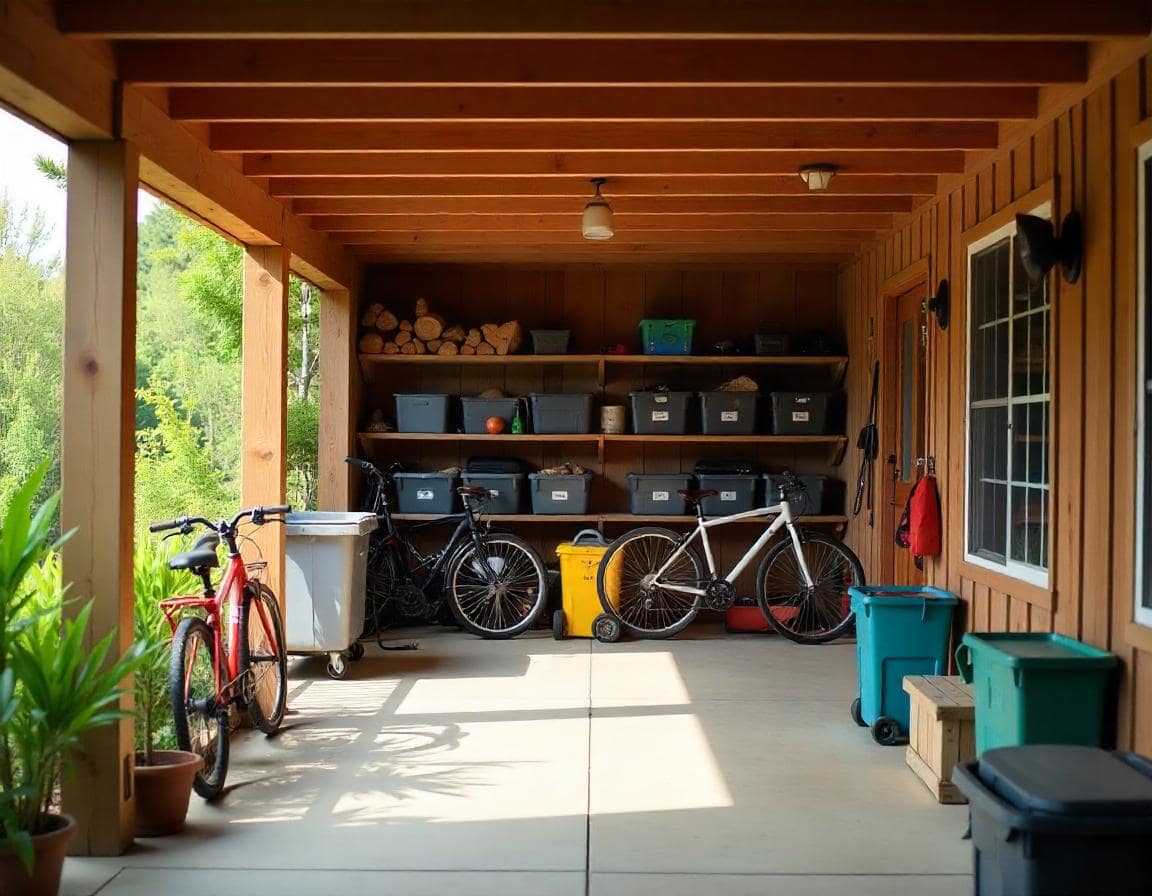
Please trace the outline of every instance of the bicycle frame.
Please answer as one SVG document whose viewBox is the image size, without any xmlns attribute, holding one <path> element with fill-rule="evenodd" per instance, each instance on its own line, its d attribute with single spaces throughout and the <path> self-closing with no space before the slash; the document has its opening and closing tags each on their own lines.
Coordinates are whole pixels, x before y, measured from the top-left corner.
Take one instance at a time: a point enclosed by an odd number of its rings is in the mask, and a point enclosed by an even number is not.
<svg viewBox="0 0 1152 896">
<path fill-rule="evenodd" d="M 661 577 L 698 537 L 702 544 L 708 569 L 713 579 L 717 577 L 717 569 L 708 533 L 709 529 L 738 521 L 776 515 L 775 519 L 728 573 L 722 579 L 732 585 L 742 573 L 781 528 L 787 528 L 807 588 L 814 588 L 814 583 L 801 548 L 801 543 L 788 502 L 782 500 L 779 504 L 707 520 L 700 514 L 695 529 L 684 538 L 653 577 L 653 584 L 665 590 L 701 596 L 707 594 L 706 589 L 662 582 Z"/>
</svg>

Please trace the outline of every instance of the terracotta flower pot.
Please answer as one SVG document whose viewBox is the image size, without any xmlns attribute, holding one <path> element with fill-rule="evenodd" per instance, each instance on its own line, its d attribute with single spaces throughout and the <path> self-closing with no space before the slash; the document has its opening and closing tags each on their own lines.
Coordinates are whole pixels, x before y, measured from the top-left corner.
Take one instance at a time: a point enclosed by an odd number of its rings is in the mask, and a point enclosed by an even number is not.
<svg viewBox="0 0 1152 896">
<path fill-rule="evenodd" d="M 35 857 L 33 870 L 30 876 L 14 850 L 6 841 L 0 841 L 0 893 L 27 896 L 57 896 L 59 890 L 63 865 L 69 844 L 77 832 L 77 825 L 71 816 L 61 814 L 50 816 L 50 831 L 32 837 Z"/>
<path fill-rule="evenodd" d="M 182 751 L 153 751 L 151 766 L 143 765 L 143 754 L 137 753 L 134 772 L 135 792 L 135 831 L 137 836 L 150 837 L 178 833 L 184 826 L 195 774 L 201 768 L 202 758 L 194 753 Z"/>
</svg>

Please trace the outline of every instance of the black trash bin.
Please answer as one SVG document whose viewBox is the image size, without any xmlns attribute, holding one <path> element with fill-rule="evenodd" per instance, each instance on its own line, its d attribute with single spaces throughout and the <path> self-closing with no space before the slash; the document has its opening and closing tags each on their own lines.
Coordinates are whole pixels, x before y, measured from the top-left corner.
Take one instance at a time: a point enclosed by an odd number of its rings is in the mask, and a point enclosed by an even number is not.
<svg viewBox="0 0 1152 896">
<path fill-rule="evenodd" d="M 1030 745 L 987 750 L 979 759 L 954 767 L 952 780 L 969 800 L 970 833 L 974 848 L 975 896 L 1097 896 L 1145 896 L 1152 891 L 1152 761 L 1134 754 L 1111 752 L 1094 747 L 1067 745 Z"/>
</svg>

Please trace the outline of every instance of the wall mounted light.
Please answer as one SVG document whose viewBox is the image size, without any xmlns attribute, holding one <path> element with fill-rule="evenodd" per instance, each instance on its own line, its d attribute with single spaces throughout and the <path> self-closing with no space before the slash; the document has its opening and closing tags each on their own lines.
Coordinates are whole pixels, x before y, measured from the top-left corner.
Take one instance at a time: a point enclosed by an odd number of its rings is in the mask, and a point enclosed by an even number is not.
<svg viewBox="0 0 1152 896">
<path fill-rule="evenodd" d="M 600 190 L 602 185 L 606 182 L 606 178 L 594 178 L 590 181 L 595 187 L 595 195 L 585 206 L 582 218 L 582 233 L 585 239 L 602 241 L 611 239 L 614 235 L 613 216 L 612 210 L 609 204 L 601 195 Z"/>
<path fill-rule="evenodd" d="M 800 167 L 799 175 L 811 191 L 820 192 L 827 190 L 832 179 L 837 171 L 837 166 L 823 163 Z"/>
</svg>

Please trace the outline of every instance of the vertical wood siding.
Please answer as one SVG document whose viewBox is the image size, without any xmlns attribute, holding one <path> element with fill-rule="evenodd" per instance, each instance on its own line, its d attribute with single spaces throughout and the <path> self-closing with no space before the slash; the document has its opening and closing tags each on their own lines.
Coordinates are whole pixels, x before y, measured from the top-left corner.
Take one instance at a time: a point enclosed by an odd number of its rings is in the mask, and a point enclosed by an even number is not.
<svg viewBox="0 0 1152 896">
<path fill-rule="evenodd" d="M 848 433 L 856 433 L 867 414 L 870 365 L 881 345 L 883 282 L 925 258 L 929 263 L 930 291 L 942 277 L 952 282 L 952 324 L 946 332 L 930 325 L 928 451 L 936 457 L 945 528 L 945 551 L 928 565 L 928 581 L 961 595 L 963 623 L 969 630 L 1058 631 L 1118 653 L 1125 668 L 1119 696 L 1118 745 L 1152 753 L 1152 631 L 1133 627 L 1135 480 L 1135 391 L 1137 272 L 1136 161 L 1130 132 L 1146 116 L 1152 85 L 1147 59 L 1118 75 L 951 192 L 939 196 L 841 270 L 838 287 L 839 310 L 850 340 Z M 1048 591 L 1019 584 L 963 563 L 966 360 L 966 231 L 1056 178 L 1053 217 L 1058 221 L 1074 202 L 1085 218 L 1085 271 L 1079 282 L 1071 287 L 1055 274 L 1052 281 L 1052 550 Z M 852 520 L 847 535 L 871 576 L 892 533 Z M 877 489 L 882 485 L 883 467 L 877 467 Z"/>
</svg>

